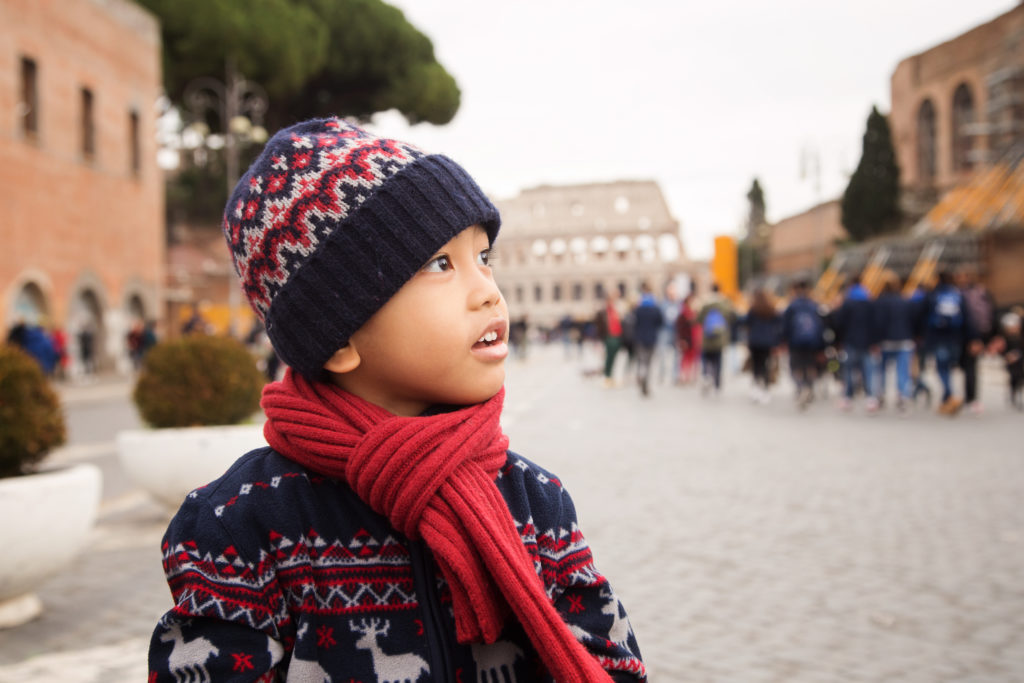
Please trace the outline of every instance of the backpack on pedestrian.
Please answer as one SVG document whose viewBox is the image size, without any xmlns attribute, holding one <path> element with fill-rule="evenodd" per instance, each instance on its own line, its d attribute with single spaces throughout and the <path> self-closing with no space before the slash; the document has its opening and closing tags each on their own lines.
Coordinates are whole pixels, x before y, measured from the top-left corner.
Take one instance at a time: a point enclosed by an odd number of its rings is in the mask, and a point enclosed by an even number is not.
<svg viewBox="0 0 1024 683">
<path fill-rule="evenodd" d="M 951 287 L 946 287 L 941 289 L 936 293 L 933 308 L 929 320 L 930 326 L 937 330 L 952 330 L 960 328 L 963 324 L 963 297 L 958 289 Z"/>
<path fill-rule="evenodd" d="M 820 315 L 809 307 L 800 307 L 794 309 L 792 317 L 792 336 L 789 342 L 791 346 L 802 348 L 816 348 L 821 346 L 823 339 L 824 325 Z"/>
<path fill-rule="evenodd" d="M 705 341 L 724 346 L 728 340 L 729 334 L 729 326 L 726 317 L 718 307 L 712 307 L 707 312 L 704 318 L 702 329 Z"/>
</svg>

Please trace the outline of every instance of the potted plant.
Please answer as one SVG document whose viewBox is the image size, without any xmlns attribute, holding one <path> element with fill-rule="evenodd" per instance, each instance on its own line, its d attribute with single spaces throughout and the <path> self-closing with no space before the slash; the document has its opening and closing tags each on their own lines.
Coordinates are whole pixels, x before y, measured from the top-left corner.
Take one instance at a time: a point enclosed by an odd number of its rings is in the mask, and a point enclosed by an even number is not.
<svg viewBox="0 0 1024 683">
<path fill-rule="evenodd" d="M 56 468 L 41 466 L 44 457 L 53 449 L 64 443 L 66 433 L 64 417 L 59 399 L 36 361 L 23 351 L 11 345 L 0 345 L 0 541 L 4 550 L 0 555 L 0 628 L 13 626 L 32 619 L 40 613 L 43 604 L 35 592 L 44 580 L 68 566 L 86 542 L 97 515 L 101 490 L 101 473 L 95 465 L 87 464 Z"/>
<path fill-rule="evenodd" d="M 153 429 L 122 431 L 117 438 L 120 463 L 127 474 L 156 499 L 171 509 L 177 509 L 188 493 L 218 477 L 239 457 L 249 450 L 265 445 L 261 424 L 252 420 L 258 409 L 264 378 L 248 348 L 233 338 L 201 335 L 191 335 L 155 344 L 146 354 L 133 393 L 133 399 L 142 419 Z"/>
</svg>

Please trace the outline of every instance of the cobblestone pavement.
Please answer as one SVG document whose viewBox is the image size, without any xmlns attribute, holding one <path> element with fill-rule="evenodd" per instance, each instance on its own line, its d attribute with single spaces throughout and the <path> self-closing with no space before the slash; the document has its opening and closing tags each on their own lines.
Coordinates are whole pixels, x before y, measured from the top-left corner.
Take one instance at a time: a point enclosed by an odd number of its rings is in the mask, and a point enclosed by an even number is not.
<svg viewBox="0 0 1024 683">
<path fill-rule="evenodd" d="M 565 358 L 560 347 L 534 349 L 528 361 L 510 363 L 504 423 L 515 450 L 557 473 L 572 494 L 598 564 L 626 604 L 653 681 L 740 682 L 780 681 L 990 682 L 1024 681 L 1024 430 L 1024 416 L 1002 405 L 1002 378 L 987 367 L 982 392 L 988 403 L 986 413 L 947 419 L 923 409 L 905 416 L 841 412 L 827 399 L 799 414 L 782 387 L 768 406 L 747 399 L 748 378 L 727 374 L 723 395 L 703 398 L 695 388 L 656 384 L 646 400 L 629 384 L 610 390 L 582 371 L 597 367 L 597 357 Z M 46 610 L 37 621 L 0 633 L 0 682 L 144 682 L 149 631 L 170 600 L 159 567 L 159 539 L 169 515 L 135 491 L 108 501 L 76 570 L 54 577 L 40 593 Z"/>
</svg>

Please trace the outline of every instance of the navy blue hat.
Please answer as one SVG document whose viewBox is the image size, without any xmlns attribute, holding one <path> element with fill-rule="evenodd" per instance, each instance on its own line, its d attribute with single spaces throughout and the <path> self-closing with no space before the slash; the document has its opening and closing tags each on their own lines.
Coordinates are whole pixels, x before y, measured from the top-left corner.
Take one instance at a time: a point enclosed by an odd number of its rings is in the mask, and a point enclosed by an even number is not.
<svg viewBox="0 0 1024 683">
<path fill-rule="evenodd" d="M 244 291 L 282 361 L 308 377 L 316 377 L 330 357 L 444 245 L 468 226 L 481 225 L 493 244 L 500 225 L 499 212 L 465 170 L 446 156 L 426 153 L 409 144 L 380 137 L 342 119 L 306 120 L 276 133 L 239 182 L 227 202 L 222 226 Z"/>
</svg>

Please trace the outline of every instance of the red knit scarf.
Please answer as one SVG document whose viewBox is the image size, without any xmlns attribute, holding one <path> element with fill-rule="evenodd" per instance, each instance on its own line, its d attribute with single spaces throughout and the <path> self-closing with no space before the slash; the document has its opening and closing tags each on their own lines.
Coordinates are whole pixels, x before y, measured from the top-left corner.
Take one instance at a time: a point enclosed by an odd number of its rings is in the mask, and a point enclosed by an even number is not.
<svg viewBox="0 0 1024 683">
<path fill-rule="evenodd" d="M 610 677 L 574 637 L 550 601 L 494 480 L 506 460 L 507 439 L 499 424 L 505 389 L 483 403 L 448 413 L 419 417 L 400 417 L 328 383 L 311 382 L 289 369 L 282 381 L 266 385 L 261 403 L 267 417 L 264 433 L 269 444 L 281 454 L 311 470 L 346 481 L 359 497 L 409 538 L 421 538 L 429 545 L 452 592 L 458 642 L 495 642 L 500 632 L 510 606 L 554 678 L 560 682 L 611 681 Z"/>
</svg>

